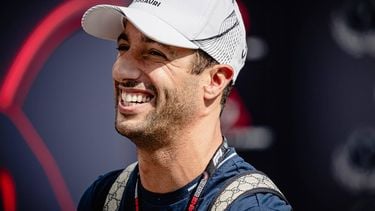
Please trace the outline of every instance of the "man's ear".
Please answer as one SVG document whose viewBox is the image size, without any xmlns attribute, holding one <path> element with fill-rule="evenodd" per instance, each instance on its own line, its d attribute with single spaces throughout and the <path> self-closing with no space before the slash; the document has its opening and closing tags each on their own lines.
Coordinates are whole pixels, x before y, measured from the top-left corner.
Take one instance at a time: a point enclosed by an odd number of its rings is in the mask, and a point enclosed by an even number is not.
<svg viewBox="0 0 375 211">
<path fill-rule="evenodd" d="M 209 83 L 204 86 L 204 98 L 208 100 L 211 100 L 222 94 L 223 89 L 231 82 L 234 74 L 234 71 L 232 67 L 228 65 L 224 65 L 220 64 L 218 65 L 214 65 L 209 71 Z"/>
</svg>

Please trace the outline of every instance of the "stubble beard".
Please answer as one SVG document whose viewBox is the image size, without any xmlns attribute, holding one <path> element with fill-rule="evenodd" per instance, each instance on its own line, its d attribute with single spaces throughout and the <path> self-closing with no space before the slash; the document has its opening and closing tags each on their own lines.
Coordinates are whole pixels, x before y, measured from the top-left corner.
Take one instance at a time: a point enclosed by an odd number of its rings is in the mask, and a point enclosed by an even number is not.
<svg viewBox="0 0 375 211">
<path fill-rule="evenodd" d="M 136 128 L 130 128 L 125 126 L 121 126 L 118 121 L 118 116 L 117 105 L 116 108 L 116 116 L 115 127 L 118 133 L 130 139 L 138 148 L 149 151 L 152 150 L 156 150 L 170 145 L 180 138 L 181 131 L 191 124 L 193 124 L 193 116 L 197 109 L 196 103 L 193 99 L 193 89 L 188 88 L 179 92 L 176 90 L 169 92 L 168 90 L 164 90 L 165 96 L 165 102 L 161 108 L 153 111 L 146 116 L 144 121 L 139 123 Z"/>
</svg>

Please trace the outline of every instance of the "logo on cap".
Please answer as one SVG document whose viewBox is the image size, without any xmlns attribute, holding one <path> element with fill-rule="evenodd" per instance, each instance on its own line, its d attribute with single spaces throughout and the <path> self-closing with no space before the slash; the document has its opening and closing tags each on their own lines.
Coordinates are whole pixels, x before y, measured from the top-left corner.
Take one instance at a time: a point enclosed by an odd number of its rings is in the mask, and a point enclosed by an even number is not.
<svg viewBox="0 0 375 211">
<path fill-rule="evenodd" d="M 161 3 L 161 2 L 153 0 L 134 0 L 134 3 L 145 3 L 155 6 L 159 7 Z"/>
</svg>

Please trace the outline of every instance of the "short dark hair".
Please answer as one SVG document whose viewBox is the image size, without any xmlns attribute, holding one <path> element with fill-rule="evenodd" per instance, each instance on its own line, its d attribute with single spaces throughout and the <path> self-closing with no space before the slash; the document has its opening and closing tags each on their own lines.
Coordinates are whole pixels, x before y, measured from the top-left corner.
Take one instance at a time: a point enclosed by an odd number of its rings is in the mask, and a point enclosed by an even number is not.
<svg viewBox="0 0 375 211">
<path fill-rule="evenodd" d="M 214 58 L 213 58 L 201 49 L 197 49 L 196 51 L 195 49 L 195 60 L 193 64 L 192 71 L 191 73 L 194 74 L 201 74 L 205 69 L 220 63 L 218 63 Z M 224 88 L 221 100 L 221 114 L 223 110 L 226 103 L 226 101 L 232 89 L 233 85 L 233 80 Z"/>
</svg>

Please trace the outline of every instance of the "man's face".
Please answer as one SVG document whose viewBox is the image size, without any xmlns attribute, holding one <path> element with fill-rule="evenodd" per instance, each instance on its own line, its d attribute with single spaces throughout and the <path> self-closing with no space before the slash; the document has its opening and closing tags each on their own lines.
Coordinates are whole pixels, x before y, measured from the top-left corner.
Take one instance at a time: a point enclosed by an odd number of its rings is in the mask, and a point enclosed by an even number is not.
<svg viewBox="0 0 375 211">
<path fill-rule="evenodd" d="M 119 36 L 118 43 L 119 52 L 116 61 L 113 66 L 113 75 L 115 88 L 116 102 L 116 128 L 119 133 L 129 138 L 139 146 L 156 148 L 166 144 L 169 144 L 165 141 L 171 138 L 180 131 L 192 124 L 199 111 L 199 103 L 202 98 L 202 93 L 199 83 L 199 75 L 195 75 L 190 73 L 195 56 L 192 50 L 168 46 L 163 45 L 147 38 L 130 23 L 127 23 L 124 32 Z"/>
</svg>

